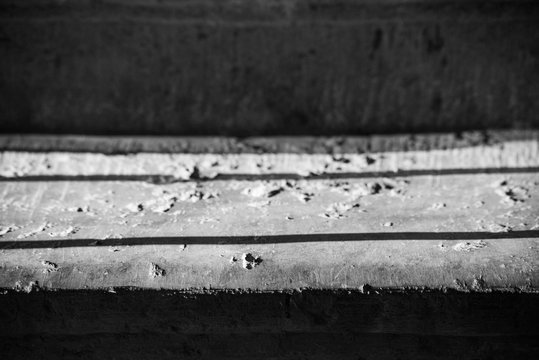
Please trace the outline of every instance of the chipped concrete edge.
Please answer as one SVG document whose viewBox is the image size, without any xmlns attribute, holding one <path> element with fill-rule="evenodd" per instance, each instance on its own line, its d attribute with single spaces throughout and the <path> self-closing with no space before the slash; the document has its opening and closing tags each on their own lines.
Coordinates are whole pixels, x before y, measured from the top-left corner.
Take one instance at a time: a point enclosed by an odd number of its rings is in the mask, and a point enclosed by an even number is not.
<svg viewBox="0 0 539 360">
<path fill-rule="evenodd" d="M 495 145 L 510 141 L 539 141 L 539 129 L 517 129 L 511 130 L 491 129 L 484 131 L 469 131 L 453 133 L 431 133 L 355 136 L 278 136 L 237 138 L 239 137 L 193 136 L 97 136 L 65 135 L 21 134 L 0 134 L 0 151 L 39 151 L 92 152 L 106 154 L 127 154 L 144 152 L 173 153 L 319 153 L 326 154 L 352 152 L 370 152 L 405 151 L 462 148 L 462 147 Z"/>
<path fill-rule="evenodd" d="M 167 295 L 189 296 L 194 295 L 204 295 L 227 294 L 237 295 L 248 294 L 289 294 L 312 293 L 343 295 L 359 294 L 370 295 L 374 295 L 411 294 L 415 293 L 426 294 L 458 294 L 491 293 L 496 294 L 500 293 L 515 294 L 539 294 L 539 288 L 530 286 L 518 287 L 489 287 L 483 286 L 479 283 L 468 284 L 461 282 L 456 279 L 456 283 L 455 287 L 436 287 L 415 286 L 393 287 L 373 287 L 367 284 L 357 288 L 348 288 L 344 289 L 334 288 L 321 288 L 307 287 L 276 289 L 271 289 L 239 288 L 235 289 L 225 288 L 212 288 L 198 287 L 182 289 L 173 289 L 161 288 L 161 289 L 130 286 L 107 287 L 75 289 L 50 288 L 42 285 L 37 281 L 31 281 L 25 286 L 17 286 L 9 288 L 4 287 L 0 287 L 0 295 L 7 295 L 19 293 L 26 294 L 39 292 L 56 293 L 71 293 L 92 292 L 118 294 L 133 292 L 157 292 Z"/>
</svg>

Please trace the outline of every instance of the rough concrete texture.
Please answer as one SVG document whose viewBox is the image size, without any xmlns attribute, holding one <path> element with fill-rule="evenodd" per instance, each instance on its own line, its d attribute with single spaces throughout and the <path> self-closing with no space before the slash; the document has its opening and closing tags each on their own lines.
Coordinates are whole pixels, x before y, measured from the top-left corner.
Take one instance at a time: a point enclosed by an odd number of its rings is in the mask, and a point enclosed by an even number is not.
<svg viewBox="0 0 539 360">
<path fill-rule="evenodd" d="M 130 286 L 177 289 L 202 288 L 277 290 L 302 288 L 359 288 L 364 285 L 399 288 L 410 286 L 435 288 L 448 287 L 463 291 L 518 288 L 533 292 L 537 283 L 539 212 L 537 170 L 538 139 L 531 134 L 525 142 L 521 140 L 429 151 L 323 154 L 149 154 L 113 155 L 60 152 L 47 153 L 6 152 L 1 155 L 1 207 L 2 287 L 23 289 L 33 285 L 54 289 L 100 288 Z M 172 165 L 186 176 L 160 179 Z M 394 165 L 412 167 L 406 171 L 396 171 Z M 215 172 L 210 176 L 205 175 L 213 167 Z"/>
<path fill-rule="evenodd" d="M 458 136 L 453 134 L 325 138 L 304 137 L 300 138 L 166 138 L 116 138 L 17 136 L 0 137 L 0 179 L 7 180 L 18 178 L 29 180 L 137 180 L 158 183 L 169 183 L 182 181 L 299 179 L 391 177 L 398 176 L 466 174 L 515 172 L 536 172 L 539 167 L 539 131 L 490 131 L 485 133 L 467 132 Z"/>
<path fill-rule="evenodd" d="M 476 290 L 518 288 L 533 292 L 538 283 L 539 187 L 536 175 L 516 174 L 491 175 L 458 175 L 339 181 L 230 181 L 199 184 L 191 183 L 158 185 L 135 182 L 4 182 L 0 184 L 2 195 L 2 221 L 0 287 L 23 289 L 36 281 L 40 287 L 74 289 L 130 286 L 177 289 L 202 288 L 279 290 L 301 288 L 359 288 L 365 284 L 380 287 L 447 287 L 462 290 Z"/>
<path fill-rule="evenodd" d="M 0 130 L 12 132 L 265 135 L 270 134 L 327 134 L 480 129 L 489 127 L 538 126 L 539 99 L 539 3 L 535 1 L 371 1 L 363 0 L 187 1 L 119 0 L 87 1 L 1 0 L 0 8 Z"/>
<path fill-rule="evenodd" d="M 533 142 L 537 142 L 539 135 L 538 130 L 490 130 L 446 133 L 404 134 L 359 136 L 320 137 L 302 136 L 242 137 L 193 136 L 189 137 L 168 136 L 94 136 L 19 134 L 0 135 L 0 151 L 65 152 L 77 153 L 82 152 L 99 153 L 111 155 L 118 154 L 152 153 L 171 154 L 294 154 L 336 154 L 350 153 L 369 154 L 383 152 L 401 152 L 442 150 L 485 147 L 491 149 L 496 147 L 501 150 L 505 146 L 525 142 L 533 148 Z"/>
<path fill-rule="evenodd" d="M 71 358 L 94 359 L 198 358 L 207 359 L 455 359 L 536 359 L 538 355 L 539 197 L 537 132 L 490 131 L 482 133 L 382 136 L 367 138 L 204 138 L 132 139 L 24 136 L 0 137 L 0 276 L 0 357 L 11 359 Z"/>
</svg>

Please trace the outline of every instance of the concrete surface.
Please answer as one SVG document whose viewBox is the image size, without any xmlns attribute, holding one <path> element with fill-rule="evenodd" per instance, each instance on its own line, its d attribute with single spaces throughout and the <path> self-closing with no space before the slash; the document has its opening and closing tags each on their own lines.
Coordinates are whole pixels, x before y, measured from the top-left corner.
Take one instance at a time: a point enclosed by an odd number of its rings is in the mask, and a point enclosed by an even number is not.
<svg viewBox="0 0 539 360">
<path fill-rule="evenodd" d="M 454 359 L 535 359 L 539 353 L 538 342 L 539 221 L 538 132 L 490 131 L 483 133 L 381 136 L 365 138 L 288 138 L 228 139 L 204 138 L 132 139 L 24 136 L 0 137 L 0 346 L 0 356 L 11 359 L 70 358 L 95 359 L 196 358 L 209 359 L 254 358 L 269 359 Z M 175 151 L 159 151 L 170 144 Z"/>
<path fill-rule="evenodd" d="M 539 3 L 535 1 L 455 1 L 355 0 L 193 1 L 113 0 L 95 1 L 1 0 L 0 10 L 0 131 L 95 134 L 224 134 L 237 136 L 279 134 L 367 134 L 379 132 L 447 131 L 538 126 L 539 96 Z"/>
<path fill-rule="evenodd" d="M 3 253 L 0 284 L 4 288 L 26 288 L 31 281 L 52 289 L 102 288 L 130 286 L 176 289 L 204 288 L 272 290 L 306 288 L 359 288 L 365 284 L 382 288 L 420 287 L 466 289 L 534 289 L 537 282 L 537 242 L 539 227 L 538 134 L 527 132 L 527 140 L 513 132 L 497 132 L 498 142 L 469 142 L 467 146 L 446 140 L 446 150 L 428 150 L 428 144 L 435 146 L 443 139 L 456 139 L 443 135 L 429 136 L 425 150 L 360 153 L 337 153 L 342 143 L 329 138 L 329 153 L 175 154 L 146 153 L 109 155 L 96 153 L 44 152 L 5 152 L 0 156 L 2 233 L 0 244 Z M 319 140 L 303 139 L 303 146 L 316 148 Z M 386 137 L 390 149 L 404 137 Z M 351 147 L 355 140 L 347 139 L 344 143 Z M 277 138 L 264 143 L 280 143 Z"/>
<path fill-rule="evenodd" d="M 520 130 L 496 130 L 489 129 L 481 131 L 470 131 L 447 133 L 425 133 L 359 136 L 340 136 L 336 137 L 322 136 L 225 137 L 209 136 L 192 136 L 188 137 L 168 136 L 104 136 L 21 134 L 0 134 L 0 151 L 35 152 L 65 152 L 76 153 L 85 152 L 111 155 L 118 154 L 152 153 L 169 154 L 328 154 L 363 154 L 367 153 L 425 151 L 488 147 L 493 149 L 523 142 L 532 147 L 539 135 L 537 130 L 530 129 Z M 509 154 L 515 152 L 514 148 Z"/>
<path fill-rule="evenodd" d="M 366 186 L 362 180 L 296 182 L 288 187 L 284 181 L 250 182 L 233 181 L 202 186 L 191 183 L 176 185 L 162 185 L 107 183 L 30 182 L 2 183 L 2 209 L 3 229 L 10 229 L 0 240 L 2 254 L 0 286 L 6 288 L 22 288 L 35 281 L 47 288 L 103 288 L 121 286 L 180 289 L 199 288 L 239 288 L 275 290 L 305 287 L 320 288 L 358 288 L 365 284 L 381 287 L 473 288 L 534 288 L 538 280 L 538 242 L 539 233 L 537 176 L 517 174 L 446 176 L 435 180 L 431 177 L 412 177 L 392 180 L 370 179 Z M 248 270 L 243 259 L 247 253 L 260 258 L 261 263 Z M 514 191 L 522 192 L 523 199 L 514 201 L 498 193 Z M 381 184 L 381 192 L 371 194 L 370 184 Z M 488 185 L 507 180 L 510 186 L 496 188 Z M 246 195 L 244 190 L 257 192 L 262 189 L 261 196 Z M 385 183 L 396 188 L 387 190 Z"/>
<path fill-rule="evenodd" d="M 491 173 L 534 173 L 539 166 L 539 131 L 505 131 L 467 132 L 460 134 L 438 134 L 326 138 L 309 137 L 269 138 L 156 138 L 94 137 L 0 136 L 0 179 L 6 180 L 22 177 L 26 180 L 138 180 L 157 183 L 166 183 L 190 180 L 202 181 L 221 180 L 319 179 L 354 178 Z"/>
</svg>

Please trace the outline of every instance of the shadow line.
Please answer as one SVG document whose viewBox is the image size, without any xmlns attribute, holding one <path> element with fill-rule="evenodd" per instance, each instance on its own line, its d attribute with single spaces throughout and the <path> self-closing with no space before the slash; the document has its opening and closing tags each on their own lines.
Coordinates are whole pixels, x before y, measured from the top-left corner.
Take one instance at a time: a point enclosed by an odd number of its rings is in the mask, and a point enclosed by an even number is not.
<svg viewBox="0 0 539 360">
<path fill-rule="evenodd" d="M 0 176 L 0 182 L 63 181 L 138 181 L 159 184 L 193 181 L 203 182 L 223 180 L 298 180 L 302 179 L 307 180 L 341 179 L 391 177 L 430 176 L 479 174 L 535 173 L 539 171 L 539 167 L 512 167 L 510 168 L 479 168 L 457 169 L 436 169 L 414 170 L 384 171 L 360 172 L 347 172 L 314 174 L 303 176 L 298 174 L 288 173 L 262 174 L 220 174 L 214 177 L 209 178 L 205 177 L 194 177 L 190 179 L 180 179 L 171 175 L 147 174 L 149 175 L 105 175 L 101 174 L 93 175 L 35 175 L 15 177 L 10 177 Z"/>
<path fill-rule="evenodd" d="M 56 248 L 77 247 L 122 246 L 153 245 L 174 245 L 217 244 L 224 245 L 293 243 L 308 242 L 368 241 L 407 240 L 485 240 L 531 238 L 539 238 L 539 230 L 524 230 L 499 233 L 485 232 L 408 232 L 342 233 L 300 234 L 249 236 L 188 236 L 166 237 L 139 237 L 115 239 L 75 239 L 53 240 L 22 240 L 0 241 L 0 250 L 18 249 Z"/>
</svg>

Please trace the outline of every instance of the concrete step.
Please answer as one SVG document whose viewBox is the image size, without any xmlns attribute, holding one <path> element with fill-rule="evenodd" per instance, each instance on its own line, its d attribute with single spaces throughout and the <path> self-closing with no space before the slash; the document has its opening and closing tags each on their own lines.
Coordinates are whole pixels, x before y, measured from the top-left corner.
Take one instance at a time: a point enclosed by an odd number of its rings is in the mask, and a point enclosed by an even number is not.
<svg viewBox="0 0 539 360">
<path fill-rule="evenodd" d="M 382 288 L 422 287 L 467 290 L 534 288 L 537 281 L 538 195 L 538 139 L 532 132 L 526 140 L 515 140 L 515 133 L 498 132 L 498 142 L 455 146 L 444 150 L 428 150 L 428 145 L 440 144 L 448 135 L 431 135 L 425 150 L 358 153 L 343 153 L 341 144 L 375 143 L 374 139 L 331 140 L 330 155 L 303 153 L 220 154 L 158 153 L 115 154 L 56 152 L 5 152 L 0 156 L 2 235 L 0 243 L 4 256 L 0 284 L 4 288 L 25 288 L 31 281 L 52 289 L 106 288 L 130 286 L 177 289 L 203 288 L 275 290 L 303 288 L 359 288 L 366 284 Z M 384 144 L 409 146 L 397 136 L 388 138 Z M 321 139 L 303 139 L 304 148 L 315 148 Z M 12 143 L 17 147 L 26 142 L 23 138 Z M 277 138 L 260 143 L 281 143 Z M 220 144 L 231 144 L 223 138 Z"/>
<path fill-rule="evenodd" d="M 338 356 L 345 359 L 447 359 L 457 357 L 469 359 L 537 358 L 539 226 L 538 133 L 491 131 L 484 133 L 382 136 L 359 138 L 285 138 L 229 139 L 203 138 L 133 139 L 25 136 L 0 138 L 0 338 L 0 355 L 8 359 L 69 358 L 204 358 L 323 359 Z"/>
</svg>

